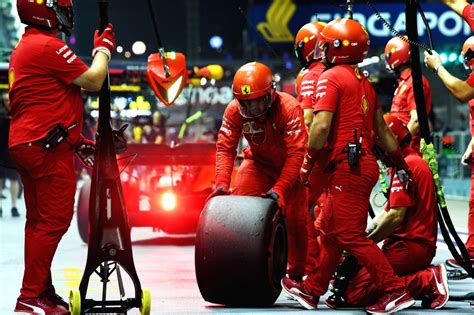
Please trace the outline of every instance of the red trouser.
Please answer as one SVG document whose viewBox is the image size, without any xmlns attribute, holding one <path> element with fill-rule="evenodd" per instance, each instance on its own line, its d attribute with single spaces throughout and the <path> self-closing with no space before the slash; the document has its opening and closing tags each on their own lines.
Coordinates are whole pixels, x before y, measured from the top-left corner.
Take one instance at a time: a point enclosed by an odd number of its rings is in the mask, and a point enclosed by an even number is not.
<svg viewBox="0 0 474 315">
<path fill-rule="evenodd" d="M 309 180 L 310 184 L 310 188 L 307 188 L 308 200 L 309 207 L 314 209 L 314 219 L 308 212 L 306 225 L 308 238 L 308 248 L 305 267 L 305 274 L 309 274 L 316 264 L 319 251 L 319 243 L 318 236 L 319 232 L 315 228 L 315 222 L 318 217 L 325 202 L 327 194 L 326 191 L 328 184 L 329 175 L 323 172 L 323 169 L 319 167 L 315 167 L 312 171 Z"/>
<path fill-rule="evenodd" d="M 468 238 L 466 243 L 466 247 L 470 256 L 470 257 L 474 258 L 474 165 L 471 164 L 471 179 L 470 196 L 469 203 L 468 224 Z"/>
<path fill-rule="evenodd" d="M 307 205 L 306 192 L 302 183 L 298 180 L 290 191 L 286 192 L 286 217 L 288 228 L 288 266 L 287 273 L 293 279 L 298 279 L 302 277 L 304 273 L 304 266 L 306 257 L 307 245 L 307 236 L 305 227 L 306 221 L 305 211 L 307 210 Z M 280 174 L 252 160 L 245 159 L 238 170 L 235 186 L 232 193 L 234 195 L 238 195 L 259 196 L 272 188 Z"/>
<path fill-rule="evenodd" d="M 362 265 L 366 267 L 377 285 L 387 292 L 395 291 L 404 287 L 403 281 L 397 277 L 383 253 L 372 240 L 368 239 L 365 230 L 367 222 L 370 193 L 378 178 L 378 168 L 374 156 L 362 156 L 358 167 L 349 168 L 346 159 L 336 165 L 336 169 L 330 174 L 328 196 L 320 215 L 320 250 L 316 267 L 304 282 L 306 288 L 315 296 L 322 296 L 327 290 L 329 282 L 339 263 L 343 248 L 355 256 Z"/>
<path fill-rule="evenodd" d="M 25 299 L 38 297 L 47 290 L 53 290 L 50 270 L 52 261 L 59 242 L 69 227 L 73 214 L 74 198 L 76 187 L 73 159 L 73 152 L 69 144 L 63 142 L 57 147 L 44 152 L 40 150 L 43 144 L 37 143 L 20 145 L 10 148 L 10 154 L 16 165 L 24 186 L 25 201 L 27 212 L 25 230 L 25 268 L 20 298 Z"/>
<path fill-rule="evenodd" d="M 397 275 L 401 276 L 411 294 L 415 298 L 420 298 L 430 291 L 430 285 L 431 271 L 426 269 L 430 264 L 435 254 L 435 248 L 419 242 L 404 240 L 399 240 L 384 246 L 382 250 Z M 372 278 L 366 268 L 362 268 L 350 283 L 346 292 L 346 302 L 358 306 L 365 306 L 374 304 L 384 292 L 378 288 L 372 280 Z"/>
</svg>

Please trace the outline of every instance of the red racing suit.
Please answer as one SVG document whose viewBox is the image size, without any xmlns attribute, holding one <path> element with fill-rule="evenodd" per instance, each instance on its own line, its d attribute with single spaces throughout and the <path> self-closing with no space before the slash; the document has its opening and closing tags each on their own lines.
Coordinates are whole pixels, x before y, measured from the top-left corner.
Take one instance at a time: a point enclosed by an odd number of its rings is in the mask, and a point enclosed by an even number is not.
<svg viewBox="0 0 474 315">
<path fill-rule="evenodd" d="M 314 226 L 314 220 L 318 217 L 326 198 L 326 191 L 329 176 L 324 171 L 320 163 L 315 165 L 311 173 L 309 180 L 311 188 L 307 189 L 309 207 L 313 209 L 313 214 L 307 217 L 308 249 L 305 272 L 307 274 L 314 268 L 319 250 L 319 244 L 317 238 L 317 232 Z M 308 71 L 302 78 L 300 91 L 298 91 L 298 100 L 303 110 L 313 109 L 315 102 L 315 98 L 317 83 L 326 66 L 320 61 L 314 61 L 309 67 Z"/>
<path fill-rule="evenodd" d="M 384 242 L 382 249 L 384 253 L 397 275 L 401 276 L 411 294 L 415 298 L 420 298 L 430 291 L 430 279 L 432 275 L 431 271 L 426 269 L 430 264 L 436 252 L 437 231 L 437 220 L 438 214 L 436 192 L 431 172 L 426 162 L 412 149 L 408 147 L 403 150 L 406 162 L 412 173 L 412 192 L 408 192 L 405 185 L 399 181 L 395 173 L 391 184 L 390 195 L 386 210 L 396 207 L 408 207 L 402 224 Z M 374 304 L 384 292 L 376 286 L 366 268 L 362 268 L 350 283 L 346 291 L 345 302 L 359 306 L 365 306 Z"/>
<path fill-rule="evenodd" d="M 305 189 L 299 178 L 299 170 L 303 161 L 307 138 L 302 111 L 296 99 L 285 93 L 275 91 L 275 99 L 267 113 L 259 117 L 251 119 L 244 118 L 239 111 L 239 104 L 237 100 L 233 100 L 227 107 L 224 114 L 222 124 L 218 134 L 216 160 L 216 187 L 224 186 L 229 187 L 230 180 L 240 138 L 242 134 L 248 142 L 248 147 L 244 149 L 244 160 L 238 170 L 235 187 L 231 190 L 233 195 L 259 196 L 273 189 L 283 199 L 288 227 L 288 275 L 294 279 L 299 279 L 303 276 L 307 247 L 307 239 L 305 226 L 307 203 Z"/>
<path fill-rule="evenodd" d="M 314 97 L 316 93 L 316 86 L 320 76 L 324 71 L 326 67 L 323 63 L 319 61 L 315 61 L 309 66 L 307 74 L 306 72 L 302 78 L 300 90 L 298 92 L 298 100 L 300 104 L 303 109 L 313 109 L 314 103 Z"/>
<path fill-rule="evenodd" d="M 469 201 L 468 224 L 468 238 L 466 242 L 466 247 L 471 258 L 474 258 L 474 163 L 470 163 L 469 167 L 471 171 L 471 183 Z M 474 137 L 474 98 L 468 102 L 470 111 L 470 127 L 471 137 Z M 473 155 L 471 152 L 471 159 L 473 159 Z"/>
<path fill-rule="evenodd" d="M 308 72 L 304 75 L 302 79 L 300 91 L 298 96 L 298 100 L 303 110 L 310 109 L 314 109 L 315 102 L 316 88 L 319 78 L 326 68 L 322 62 L 316 61 L 311 64 Z M 322 168 L 318 164 L 313 168 L 310 179 L 311 189 L 309 193 L 308 200 L 310 204 L 313 203 L 320 209 L 324 203 L 325 195 L 325 190 L 327 186 L 328 179 L 328 175 L 324 173 Z"/>
<path fill-rule="evenodd" d="M 319 228 L 320 232 L 320 251 L 316 267 L 308 276 L 304 283 L 305 288 L 314 296 L 322 296 L 327 290 L 329 282 L 338 265 L 343 249 L 347 250 L 358 259 L 361 264 L 366 267 L 378 286 L 388 292 L 404 289 L 403 282 L 395 274 L 386 258 L 374 242 L 368 239 L 365 230 L 367 222 L 370 195 L 378 177 L 378 168 L 376 159 L 371 150 L 374 142 L 373 130 L 374 112 L 381 109 L 374 90 L 368 81 L 360 72 L 358 68 L 350 65 L 337 65 L 323 72 L 318 82 L 315 111 L 331 111 L 333 115 L 327 143 L 330 151 L 329 161 L 324 168 L 332 169 L 329 179 L 328 197 L 320 215 Z M 349 166 L 347 156 L 347 144 L 354 141 L 354 131 L 357 131 L 356 142 L 362 137 L 361 152 L 357 166 Z"/>
<path fill-rule="evenodd" d="M 474 6 L 471 4 L 470 4 L 466 6 L 465 7 L 463 10 L 463 17 L 466 22 L 470 27 L 472 32 L 474 32 Z"/>
<path fill-rule="evenodd" d="M 408 124 L 411 118 L 410 112 L 416 109 L 416 105 L 414 95 L 413 82 L 411 74 L 412 70 L 411 68 L 404 71 L 398 78 L 398 85 L 393 98 L 390 113 L 394 116 L 398 117 L 403 123 Z M 429 83 L 425 76 L 423 74 L 422 79 L 425 103 L 427 115 L 429 115 L 431 108 L 431 91 Z M 413 135 L 410 145 L 416 152 L 420 152 L 420 141 L 421 139 L 419 131 L 417 135 Z"/>
<path fill-rule="evenodd" d="M 12 54 L 9 69 L 10 96 L 12 117 L 9 141 L 10 154 L 16 165 L 24 186 L 25 200 L 27 210 L 25 230 L 25 267 L 20 299 L 36 298 L 46 292 L 55 292 L 51 282 L 51 263 L 60 240 L 67 230 L 73 215 L 74 196 L 76 189 L 76 183 L 73 160 L 74 156 L 73 146 L 81 137 L 83 107 L 80 88 L 71 82 L 89 69 L 71 50 L 64 42 L 55 37 L 53 33 L 28 26 L 22 38 Z M 56 147 L 45 151 L 40 150 L 44 144 L 42 140 L 59 122 L 67 127 L 77 124 L 70 132 L 69 137 Z"/>
</svg>

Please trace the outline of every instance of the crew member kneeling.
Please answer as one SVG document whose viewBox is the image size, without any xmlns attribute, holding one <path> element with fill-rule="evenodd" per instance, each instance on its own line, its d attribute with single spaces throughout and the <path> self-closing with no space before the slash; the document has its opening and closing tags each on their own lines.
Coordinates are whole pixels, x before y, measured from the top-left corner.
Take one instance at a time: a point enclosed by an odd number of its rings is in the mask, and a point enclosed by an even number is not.
<svg viewBox="0 0 474 315">
<path fill-rule="evenodd" d="M 367 31 L 356 21 L 349 19 L 336 19 L 328 24 L 321 33 L 318 49 L 322 49 L 324 58 L 329 67 L 319 78 L 316 98 L 315 115 L 311 128 L 305 160 L 301 170 L 302 182 L 307 182 L 318 154 L 326 142 L 331 150 L 326 168 L 332 169 L 329 179 L 328 197 L 320 215 L 320 251 L 316 267 L 305 281 L 299 283 L 287 278 L 282 279 L 283 289 L 308 309 L 316 308 L 320 297 L 327 291 L 328 285 L 344 249 L 353 255 L 366 267 L 376 283 L 386 293 L 374 305 L 367 307 L 367 311 L 373 313 L 388 313 L 395 312 L 413 305 L 414 300 L 406 290 L 403 281 L 397 277 L 386 258 L 374 242 L 367 238 L 365 231 L 368 213 L 370 193 L 378 178 L 378 169 L 376 159 L 371 150 L 374 140 L 374 133 L 380 138 L 385 150 L 390 153 L 397 162 L 397 170 L 404 175 L 402 180 L 408 180 L 407 167 L 402 157 L 396 141 L 384 121 L 382 112 L 373 88 L 355 64 L 363 60 L 369 49 L 369 37 Z"/>
<path fill-rule="evenodd" d="M 437 221 L 438 213 L 435 187 L 431 172 L 427 163 L 410 146 L 411 135 L 405 124 L 399 118 L 389 115 L 385 115 L 385 119 L 390 129 L 399 142 L 405 160 L 411 171 L 412 179 L 409 184 L 400 182 L 395 171 L 391 173 L 392 177 L 390 193 L 386 211 L 381 212 L 368 227 L 369 238 L 378 243 L 384 239 L 382 250 L 387 258 L 397 275 L 401 276 L 412 296 L 416 298 L 423 298 L 423 305 L 435 309 L 443 307 L 447 302 L 449 297 L 446 270 L 444 265 L 429 266 L 435 255 L 437 238 Z M 361 306 L 369 305 L 375 302 L 383 293 L 375 284 L 366 268 L 362 268 L 356 275 L 347 287 L 344 298 L 346 302 L 352 305 Z"/>
</svg>

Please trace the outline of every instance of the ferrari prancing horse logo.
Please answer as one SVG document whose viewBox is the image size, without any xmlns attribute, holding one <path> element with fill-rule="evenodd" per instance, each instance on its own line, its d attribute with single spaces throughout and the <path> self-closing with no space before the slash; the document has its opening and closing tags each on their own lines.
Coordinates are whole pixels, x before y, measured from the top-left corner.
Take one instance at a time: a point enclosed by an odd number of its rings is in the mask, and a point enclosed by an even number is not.
<svg viewBox="0 0 474 315">
<path fill-rule="evenodd" d="M 362 101 L 362 107 L 364 115 L 367 116 L 367 112 L 369 108 L 369 103 L 365 95 L 364 94 Z"/>
<path fill-rule="evenodd" d="M 250 86 L 246 85 L 244 85 L 244 87 L 243 85 L 241 89 L 242 93 L 242 94 L 246 95 L 251 93 L 251 91 Z"/>
<path fill-rule="evenodd" d="M 9 84 L 9 88 L 11 89 L 13 85 L 15 78 L 15 72 L 13 68 L 12 67 L 9 71 L 8 76 Z"/>
</svg>

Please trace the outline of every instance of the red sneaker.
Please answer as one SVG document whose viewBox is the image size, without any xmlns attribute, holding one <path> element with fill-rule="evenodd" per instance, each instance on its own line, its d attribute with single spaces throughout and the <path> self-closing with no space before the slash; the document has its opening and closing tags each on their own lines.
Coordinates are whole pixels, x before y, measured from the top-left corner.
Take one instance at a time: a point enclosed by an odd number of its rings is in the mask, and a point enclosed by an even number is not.
<svg viewBox="0 0 474 315">
<path fill-rule="evenodd" d="M 431 290 L 427 297 L 428 298 L 423 299 L 422 304 L 423 307 L 434 309 L 439 309 L 443 307 L 447 303 L 449 299 L 449 292 L 447 274 L 446 267 L 442 264 L 440 264 L 429 268 L 432 274 L 432 278 L 430 280 Z"/>
<path fill-rule="evenodd" d="M 16 305 L 14 312 L 28 313 L 38 315 L 36 314 L 55 315 L 70 315 L 70 312 L 61 307 L 59 307 L 52 302 L 44 296 L 39 297 L 31 299 L 18 299 Z"/>
<path fill-rule="evenodd" d="M 338 310 L 355 310 L 360 309 L 360 310 L 364 309 L 364 307 L 347 303 L 341 297 L 337 297 L 334 293 L 333 295 L 329 296 L 325 301 L 326 306 L 331 309 Z"/>
<path fill-rule="evenodd" d="M 53 294 L 48 294 L 47 296 L 50 301 L 60 307 L 62 307 L 67 310 L 69 309 L 69 303 L 65 301 L 62 297 L 55 293 Z"/>
<path fill-rule="evenodd" d="M 282 288 L 285 293 L 297 301 L 303 306 L 307 309 L 311 310 L 312 309 L 316 309 L 319 301 L 319 297 L 315 297 L 308 292 L 304 286 L 303 282 L 297 282 L 285 276 L 281 281 Z"/>
<path fill-rule="evenodd" d="M 416 302 L 407 291 L 403 290 L 404 291 L 398 292 L 387 293 L 380 297 L 376 304 L 367 307 L 366 310 L 368 313 L 377 314 L 386 314 L 393 313 L 412 306 Z"/>
</svg>

